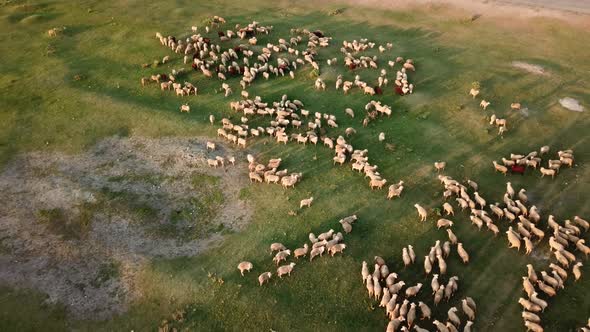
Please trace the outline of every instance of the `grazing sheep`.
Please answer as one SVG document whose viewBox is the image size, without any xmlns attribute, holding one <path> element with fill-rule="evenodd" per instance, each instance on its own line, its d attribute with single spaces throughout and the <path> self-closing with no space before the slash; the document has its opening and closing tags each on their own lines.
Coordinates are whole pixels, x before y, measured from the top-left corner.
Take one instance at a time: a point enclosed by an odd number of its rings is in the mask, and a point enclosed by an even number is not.
<svg viewBox="0 0 590 332">
<path fill-rule="evenodd" d="M 511 109 L 514 110 L 520 110 L 521 108 L 521 104 L 519 103 L 511 103 Z"/>
<path fill-rule="evenodd" d="M 207 152 L 209 150 L 214 150 L 212 151 L 216 150 L 216 146 L 215 143 L 208 141 L 206 143 L 206 148 Z"/>
<path fill-rule="evenodd" d="M 443 209 L 446 214 L 449 215 L 454 215 L 454 211 L 452 206 L 448 203 L 446 201 L 443 205 Z"/>
<path fill-rule="evenodd" d="M 422 205 L 416 204 L 414 206 L 416 209 L 419 215 L 420 219 L 422 222 L 426 221 L 428 215 L 426 209 L 421 206 Z"/>
<path fill-rule="evenodd" d="M 265 272 L 261 274 L 260 274 L 258 278 L 259 284 L 261 286 L 266 282 L 268 283 L 272 275 L 271 272 Z"/>
<path fill-rule="evenodd" d="M 249 271 L 253 268 L 253 264 L 252 263 L 247 261 L 242 261 L 244 262 L 239 263 L 238 267 L 237 267 L 243 277 L 244 275 L 244 271 L 246 271 L 251 272 Z"/>
<path fill-rule="evenodd" d="M 492 103 L 485 100 L 482 100 L 480 103 L 480 107 L 482 107 L 484 111 L 488 108 L 487 107 Z"/>
<path fill-rule="evenodd" d="M 385 139 L 385 133 L 383 132 L 381 132 L 378 137 L 379 142 L 383 142 Z"/>
<path fill-rule="evenodd" d="M 505 175 L 507 174 L 508 170 L 508 168 L 504 166 L 500 165 L 495 161 L 491 162 L 493 163 L 495 170 L 504 174 Z"/>
<path fill-rule="evenodd" d="M 480 92 L 478 89 L 472 88 L 469 93 L 473 98 L 474 100 L 476 97 Z"/>
<path fill-rule="evenodd" d="M 375 188 L 382 189 L 382 188 L 385 184 L 388 181 L 385 179 L 371 179 L 370 184 L 370 186 L 372 190 Z"/>
<path fill-rule="evenodd" d="M 302 209 L 304 207 L 310 207 L 314 199 L 315 198 L 311 197 L 306 199 L 301 200 L 300 205 L 300 209 Z"/>
<path fill-rule="evenodd" d="M 208 166 L 213 167 L 218 167 L 220 163 L 219 162 L 217 159 L 207 159 L 207 162 Z"/>
<path fill-rule="evenodd" d="M 291 264 L 281 266 L 277 268 L 277 274 L 281 279 L 282 277 L 282 276 L 286 274 L 290 276 L 290 274 L 296 264 L 297 263 L 289 263 Z"/>
<path fill-rule="evenodd" d="M 283 250 L 278 252 L 273 259 L 273 261 L 278 267 L 278 265 L 281 261 L 286 260 L 289 255 L 290 257 L 291 251 L 287 249 L 288 250 Z"/>
</svg>

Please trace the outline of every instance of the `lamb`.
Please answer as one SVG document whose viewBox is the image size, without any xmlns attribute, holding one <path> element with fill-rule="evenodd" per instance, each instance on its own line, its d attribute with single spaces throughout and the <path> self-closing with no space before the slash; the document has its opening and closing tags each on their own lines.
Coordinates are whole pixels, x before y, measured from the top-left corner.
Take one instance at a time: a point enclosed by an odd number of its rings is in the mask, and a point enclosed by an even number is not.
<svg viewBox="0 0 590 332">
<path fill-rule="evenodd" d="M 458 243 L 457 247 L 457 251 L 462 260 L 464 264 L 467 264 L 469 261 L 469 255 L 462 245 L 462 243 Z"/>
<path fill-rule="evenodd" d="M 186 104 L 184 104 L 180 106 L 180 110 L 181 112 L 185 112 L 189 113 L 190 111 L 190 106 Z"/>
<path fill-rule="evenodd" d="M 300 205 L 300 209 L 302 209 L 304 207 L 310 207 L 314 199 L 315 198 L 311 197 L 306 199 L 301 200 Z"/>
<path fill-rule="evenodd" d="M 441 218 L 437 221 L 437 228 L 440 229 L 442 227 L 451 227 L 453 226 L 453 222 L 447 219 Z"/>
<path fill-rule="evenodd" d="M 294 250 L 294 256 L 297 260 L 300 257 L 304 257 L 307 255 L 309 248 L 308 244 L 306 242 L 303 247 L 304 248 L 298 248 Z"/>
<path fill-rule="evenodd" d="M 446 162 L 439 161 L 434 163 L 434 166 L 437 172 L 444 171 L 444 170 L 446 166 Z"/>
<path fill-rule="evenodd" d="M 426 209 L 421 206 L 422 205 L 416 204 L 414 206 L 416 209 L 419 215 L 420 219 L 422 222 L 426 221 L 428 215 Z"/>
<path fill-rule="evenodd" d="M 291 264 L 280 266 L 277 270 L 277 274 L 281 279 L 282 277 L 282 276 L 286 274 L 290 276 L 290 274 L 296 264 L 297 263 L 289 263 Z"/>
<path fill-rule="evenodd" d="M 272 275 L 272 273 L 270 272 L 265 272 L 261 274 L 260 274 L 258 278 L 259 284 L 261 287 L 265 282 L 268 283 Z"/>
<path fill-rule="evenodd" d="M 244 262 L 239 263 L 238 267 L 237 267 L 243 277 L 244 275 L 244 271 L 246 271 L 251 272 L 249 271 L 253 268 L 253 264 L 252 263 L 247 261 L 242 261 Z"/>
</svg>

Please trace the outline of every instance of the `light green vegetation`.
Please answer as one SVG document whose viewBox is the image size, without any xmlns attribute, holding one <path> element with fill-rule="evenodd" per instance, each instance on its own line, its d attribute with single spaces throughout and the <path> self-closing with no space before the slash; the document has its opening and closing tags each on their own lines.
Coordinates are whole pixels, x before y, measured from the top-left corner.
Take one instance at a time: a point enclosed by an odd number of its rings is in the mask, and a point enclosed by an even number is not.
<svg viewBox="0 0 590 332">
<path fill-rule="evenodd" d="M 229 100 L 214 91 L 221 84 L 191 72 L 187 79 L 199 87 L 199 96 L 190 98 L 191 114 L 179 113 L 180 98 L 153 86 L 141 88 L 140 77 L 183 67 L 181 57 L 172 54 L 172 63 L 148 70 L 140 67 L 171 53 L 154 38 L 155 32 L 180 36 L 212 14 L 226 17 L 231 27 L 256 20 L 275 27 L 274 34 L 259 37 L 259 46 L 288 36 L 290 27 L 320 29 L 333 38 L 331 48 L 320 50 L 321 75 L 328 83 L 327 92 L 315 92 L 309 68 L 297 72 L 297 79 L 284 78 L 256 81 L 248 91 L 270 102 L 285 94 L 303 101 L 309 110 L 337 114 L 340 128 L 327 132 L 334 137 L 353 125 L 359 132 L 349 140 L 357 149 L 369 148 L 369 156 L 390 183 L 403 179 L 407 185 L 401 199 L 385 201 L 385 191 L 370 191 L 366 179 L 346 167 L 333 167 L 332 152 L 322 146 L 278 145 L 266 138 L 252 141 L 260 159 L 283 157 L 285 169 L 304 173 L 304 179 L 293 191 L 270 185 L 250 185 L 241 194 L 255 210 L 251 223 L 241 232 L 228 234 L 221 245 L 198 257 L 155 261 L 139 275 L 138 286 L 144 296 L 130 305 L 129 311 L 108 321 L 68 320 L 63 307 L 43 305 L 43 294 L 3 288 L 0 294 L 0 324 L 3 330 L 155 330 L 163 319 L 172 320 L 171 326 L 201 331 L 226 330 L 315 330 L 336 331 L 383 330 L 387 323 L 382 309 L 368 299 L 360 277 L 361 262 L 381 254 L 394 270 L 402 271 L 401 247 L 413 243 L 420 259 L 437 239 L 445 239 L 445 233 L 434 228 L 435 215 L 421 224 L 413 206 L 416 202 L 432 210 L 442 205 L 442 190 L 432 166 L 433 161 L 447 160 L 446 174 L 460 180 L 471 178 L 480 184 L 480 193 L 490 201 L 500 201 L 508 178 L 516 188 L 526 187 L 531 201 L 544 215 L 553 214 L 560 220 L 577 215 L 590 216 L 588 189 L 590 173 L 585 162 L 590 155 L 588 112 L 575 114 L 558 106 L 557 99 L 571 95 L 588 108 L 590 92 L 588 84 L 590 34 L 552 19 L 538 18 L 521 23 L 483 18 L 474 22 L 445 7 L 399 11 L 347 7 L 341 14 L 327 15 L 342 6 L 308 2 L 212 1 L 111 1 L 57 2 L 11 1 L 0 6 L 0 100 L 0 161 L 5 164 L 18 154 L 31 151 L 76 153 L 111 135 L 160 137 L 169 136 L 214 135 L 214 127 L 208 125 L 208 115 L 231 116 L 228 101 L 239 98 L 238 81 L 230 80 L 235 93 Z M 471 255 L 471 264 L 464 266 L 454 254 L 449 261 L 449 274 L 460 276 L 459 291 L 450 305 L 467 295 L 478 301 L 477 331 L 523 331 L 518 300 L 527 262 L 543 268 L 548 262 L 508 250 L 506 239 L 475 230 L 464 213 L 457 213 L 455 231 Z M 410 76 L 416 87 L 413 96 L 393 96 L 389 87 L 379 99 L 393 108 L 393 116 L 381 118 L 362 129 L 360 116 L 350 120 L 343 112 L 349 106 L 359 114 L 370 98 L 356 91 L 348 97 L 333 88 L 334 77 L 341 72 L 349 79 L 355 75 L 343 69 L 339 49 L 342 41 L 365 37 L 378 44 L 395 43 L 390 56 L 413 57 L 418 71 Z M 354 212 L 360 217 L 352 233 L 344 238 L 348 246 L 343 256 L 298 262 L 293 275 L 260 288 L 255 277 L 263 271 L 275 271 L 267 246 L 280 241 L 290 248 L 302 247 L 309 233 L 341 228 L 337 220 Z M 544 145 L 576 149 L 577 167 L 563 170 L 553 181 L 537 173 L 506 178 L 492 170 L 491 162 L 511 153 L 527 153 Z M 547 331 L 569 331 L 584 323 L 590 310 L 589 277 L 567 285 L 542 316 Z M 538 64 L 550 71 L 550 76 L 538 76 L 512 68 L 510 63 L 515 60 Z M 482 97 L 493 103 L 485 113 L 467 94 L 473 81 L 481 82 Z M 508 119 L 508 131 L 502 140 L 485 120 L 492 113 Z M 427 284 L 420 264 L 400 272 L 403 280 Z M 300 198 L 315 196 L 314 205 L 291 218 L 286 212 L 297 209 Z M 235 267 L 242 259 L 253 262 L 255 270 L 243 279 Z M 529 108 L 528 118 L 508 108 L 515 100 Z M 63 36 L 48 39 L 47 29 L 66 25 Z M 378 143 L 377 134 L 383 130 L 394 151 Z M 327 68 L 324 60 L 339 55 L 339 67 Z M 378 71 L 360 71 L 366 81 L 375 80 Z M 47 211 L 47 219 L 66 218 L 58 212 Z M 445 303 L 434 317 L 445 318 L 448 307 Z M 211 204 L 219 204 L 220 193 L 210 193 Z M 185 312 L 181 321 L 171 319 L 178 310 Z M 104 277 L 117 277 L 107 266 Z M 549 249 L 540 247 L 537 255 L 544 256 Z M 134 206 L 122 198 L 122 205 Z"/>
</svg>

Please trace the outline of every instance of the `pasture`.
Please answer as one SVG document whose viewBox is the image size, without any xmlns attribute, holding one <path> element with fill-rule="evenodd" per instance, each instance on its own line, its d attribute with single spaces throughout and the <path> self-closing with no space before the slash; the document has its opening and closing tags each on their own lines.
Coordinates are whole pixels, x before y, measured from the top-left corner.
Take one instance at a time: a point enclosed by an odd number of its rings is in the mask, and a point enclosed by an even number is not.
<svg viewBox="0 0 590 332">
<path fill-rule="evenodd" d="M 369 298 L 361 280 L 361 263 L 379 255 L 411 285 L 421 281 L 427 289 L 418 299 L 430 298 L 430 277 L 424 277 L 422 259 L 436 240 L 446 241 L 446 232 L 435 227 L 444 200 L 433 162 L 444 160 L 447 164 L 443 173 L 459 181 L 474 180 L 489 203 L 501 202 L 509 180 L 517 191 L 526 187 L 529 202 L 540 209 L 543 231 L 549 214 L 561 221 L 577 215 L 589 219 L 590 141 L 589 31 L 553 18 L 525 18 L 481 17 L 443 5 L 382 9 L 327 2 L 201 1 L 108 1 L 6 1 L 0 5 L 0 101 L 0 198 L 11 203 L 0 209 L 0 328 L 4 331 L 64 330 L 105 331 L 170 329 L 204 331 L 238 330 L 257 331 L 362 331 L 385 330 L 388 321 L 378 303 Z M 199 87 L 198 96 L 179 97 L 152 84 L 142 88 L 140 78 L 184 67 L 182 56 L 161 45 L 154 33 L 186 37 L 213 14 L 227 19 L 226 30 L 255 21 L 275 27 L 270 35 L 258 35 L 258 45 L 291 37 L 290 28 L 320 30 L 332 38 L 330 46 L 319 50 L 320 76 L 327 84 L 325 92 L 314 89 L 315 76 L 309 65 L 297 69 L 296 75 L 257 80 L 246 90 L 268 102 L 280 100 L 283 94 L 303 102 L 309 111 L 335 114 L 340 127 L 324 129 L 334 139 L 350 126 L 358 132 L 347 139 L 356 149 L 365 149 L 389 185 L 403 179 L 405 188 L 400 198 L 386 200 L 387 190 L 370 190 L 367 179 L 352 170 L 349 163 L 333 166 L 333 152 L 321 145 L 279 144 L 270 136 L 248 139 L 248 148 L 239 149 L 215 136 L 223 117 L 239 122 L 240 115 L 230 110 L 229 103 L 241 99 L 238 77 L 227 80 L 235 93 L 226 98 L 220 88 L 221 81 L 191 70 L 184 79 Z M 478 303 L 474 331 L 524 331 L 519 300 L 527 263 L 543 270 L 554 261 L 545 240 L 528 256 L 507 247 L 508 221 L 499 221 L 500 235 L 472 227 L 468 214 L 455 206 L 453 230 L 470 254 L 471 262 L 465 266 L 455 253 L 448 258 L 449 274 L 460 277 L 457 295 L 433 309 L 433 316 L 444 322 L 449 306 L 460 306 L 459 299 L 470 296 Z M 363 38 L 379 44 L 394 43 L 390 51 L 367 50 L 389 71 L 387 60 L 400 56 L 413 59 L 417 70 L 409 74 L 414 87 L 413 93 L 401 97 L 393 92 L 392 81 L 379 96 L 366 96 L 358 88 L 345 95 L 333 86 L 338 74 L 351 81 L 356 74 L 373 83 L 380 74 L 376 69 L 349 70 L 342 63 L 341 42 Z M 292 275 L 258 286 L 258 274 L 275 269 L 268 247 L 278 241 L 292 249 L 303 246 L 310 232 L 341 231 L 340 218 L 358 214 L 352 233 L 343 235 L 347 247 L 342 255 L 298 260 Z M 541 316 L 545 331 L 572 331 L 586 324 L 590 310 L 589 279 L 586 274 L 577 283 L 570 278 Z M 528 168 L 524 176 L 496 173 L 491 162 L 514 153 L 526 154 L 548 144 L 552 153 L 572 148 L 577 156 L 574 168 L 563 167 L 554 180 Z M 304 175 L 294 188 L 248 182 L 247 153 L 262 161 L 281 157 L 282 167 Z M 206 140 L 215 140 L 223 153 L 236 155 L 238 162 L 226 170 L 187 165 L 169 157 L 169 153 L 211 156 L 203 148 Z M 363 128 L 364 106 L 373 99 L 392 107 L 392 116 L 379 116 Z M 42 207 L 56 200 L 54 194 L 41 195 L 47 182 L 73 189 L 55 207 Z M 404 269 L 400 253 L 410 243 L 419 255 L 418 263 Z M 488 119 L 493 114 L 508 120 L 508 130 L 501 138 Z M 558 103 L 564 97 L 576 98 L 586 110 L 572 113 Z M 236 267 L 244 259 L 253 262 L 254 270 L 242 278 Z M 430 211 L 426 222 L 419 222 L 416 202 Z M 516 66 L 514 61 L 543 67 L 541 74 Z M 299 201 L 313 195 L 314 201 L 310 208 L 299 209 Z M 479 98 L 469 96 L 473 81 L 481 83 Z M 48 37 L 48 29 L 66 27 L 58 37 Z M 32 228 L 18 228 L 24 216 L 30 216 Z M 252 118 L 251 126 L 266 126 L 268 119 Z M 485 111 L 479 106 L 481 98 L 493 102 Z M 170 54 L 170 63 L 150 65 Z M 189 114 L 178 111 L 183 103 L 191 105 Z M 521 111 L 509 109 L 514 101 L 523 104 Z M 55 257 L 42 259 L 46 245 Z M 338 57 L 338 65 L 327 66 L 325 60 Z M 345 108 L 356 110 L 354 119 L 344 114 Z M 209 123 L 210 113 L 218 120 L 214 126 Z M 70 203 L 87 193 L 91 198 Z M 380 132 L 385 133 L 385 143 L 377 140 Z M 590 270 L 582 257 L 584 275 Z"/>
</svg>

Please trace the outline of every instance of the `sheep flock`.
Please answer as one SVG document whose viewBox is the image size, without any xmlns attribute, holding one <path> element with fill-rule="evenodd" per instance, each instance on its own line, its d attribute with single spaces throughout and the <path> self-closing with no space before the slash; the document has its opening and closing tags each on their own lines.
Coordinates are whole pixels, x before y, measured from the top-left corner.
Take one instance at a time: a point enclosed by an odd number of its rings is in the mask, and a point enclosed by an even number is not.
<svg viewBox="0 0 590 332">
<path fill-rule="evenodd" d="M 455 298 L 461 279 L 456 275 L 449 277 L 447 260 L 453 251 L 465 265 L 473 259 L 468 252 L 469 243 L 462 242 L 452 229 L 457 225 L 455 214 L 466 212 L 475 232 L 483 231 L 506 242 L 508 247 L 529 256 L 542 245 L 549 246 L 552 260 L 549 270 L 537 272 L 530 263 L 522 282 L 526 296 L 519 299 L 526 331 L 543 331 L 541 316 L 551 299 L 572 280 L 582 278 L 580 252 L 586 258 L 590 251 L 583 238 L 590 224 L 578 215 L 562 221 L 533 204 L 525 188 L 514 189 L 511 182 L 505 182 L 506 190 L 502 197 L 489 197 L 474 179 L 459 181 L 445 174 L 446 161 L 434 161 L 433 180 L 439 180 L 442 188 L 441 204 L 435 207 L 404 201 L 402 194 L 407 187 L 403 180 L 387 180 L 379 166 L 369 159 L 369 149 L 351 145 L 351 138 L 363 129 L 354 127 L 342 128 L 337 114 L 341 112 L 366 128 L 373 120 L 395 121 L 395 109 L 377 99 L 388 92 L 402 96 L 414 93 L 416 87 L 411 78 L 419 66 L 413 59 L 393 55 L 395 49 L 393 41 L 380 45 L 365 38 L 342 42 L 340 49 L 341 57 L 321 58 L 322 49 L 334 46 L 332 37 L 319 30 L 292 28 L 288 37 L 261 45 L 262 36 L 273 34 L 274 28 L 257 22 L 230 27 L 224 18 L 214 15 L 204 27 L 193 27 L 181 37 L 156 35 L 157 42 L 174 53 L 156 61 L 157 65 L 182 62 L 185 67 L 140 78 L 141 86 L 157 85 L 163 93 L 173 93 L 182 100 L 180 111 L 187 114 L 203 90 L 186 80 L 191 72 L 208 79 L 220 81 L 216 92 L 233 99 L 229 104 L 230 115 L 219 120 L 209 114 L 210 125 L 217 125 L 218 142 L 208 141 L 205 149 L 215 152 L 218 144 L 229 144 L 248 152 L 245 162 L 232 156 L 216 156 L 206 160 L 209 167 L 224 167 L 229 164 L 247 167 L 250 185 L 280 184 L 284 189 L 293 188 L 305 178 L 303 173 L 281 168 L 282 160 L 279 155 L 268 160 L 249 150 L 252 143 L 265 137 L 279 146 L 289 144 L 322 146 L 333 151 L 332 166 L 348 167 L 365 178 L 370 190 L 385 191 L 384 200 L 395 200 L 391 204 L 414 205 L 420 223 L 431 223 L 443 236 L 423 255 L 417 255 L 412 244 L 402 248 L 400 257 L 388 265 L 385 259 L 375 255 L 372 274 L 366 261 L 361 266 L 362 282 L 370 298 L 385 309 L 386 331 L 427 331 L 430 327 L 440 331 L 471 331 L 477 314 L 475 300 L 470 297 Z M 297 275 L 296 270 L 328 254 L 332 257 L 345 254 L 344 234 L 351 234 L 358 217 L 354 214 L 339 220 L 342 233 L 330 228 L 317 236 L 313 233 L 296 248 L 288 248 L 280 242 L 270 243 L 270 254 L 276 270 L 261 270 L 251 262 L 255 257 L 240 262 L 236 268 L 243 278 L 254 272 L 260 286 Z M 296 79 L 304 70 L 314 84 L 309 89 L 320 94 L 329 89 L 341 91 L 343 96 L 358 93 L 375 98 L 360 109 L 349 108 L 319 112 L 313 106 L 284 94 L 276 100 L 256 95 L 247 90 L 258 81 L 282 77 Z M 549 145 L 527 154 L 512 154 L 491 162 L 495 169 L 489 173 L 523 173 L 527 169 L 539 170 L 540 177 L 556 177 L 562 166 L 575 167 L 573 149 L 560 150 L 551 160 Z M 508 120 L 493 113 L 486 118 L 502 138 L 509 131 Z M 410 273 L 405 269 L 423 258 L 424 274 L 406 277 L 422 281 L 408 285 L 401 277 Z M 346 80 L 340 73 L 332 83 L 329 75 L 322 75 L 326 68 L 354 72 L 354 80 Z M 300 200 L 298 209 L 314 209 L 314 200 L 324 198 L 311 196 Z M 484 113 L 495 107 L 494 100 L 481 99 L 478 103 Z M 474 101 L 486 91 L 475 83 L 469 93 Z M 376 82 L 363 78 L 363 69 L 378 70 Z M 434 317 L 433 306 L 439 314 L 444 306 L 450 306 L 443 317 Z M 520 102 L 510 104 L 510 113 L 523 109 Z M 388 139 L 382 131 L 375 139 L 382 144 Z M 379 55 L 369 56 L 366 51 L 377 48 Z M 309 263 L 302 261 L 309 256 Z"/>
</svg>

